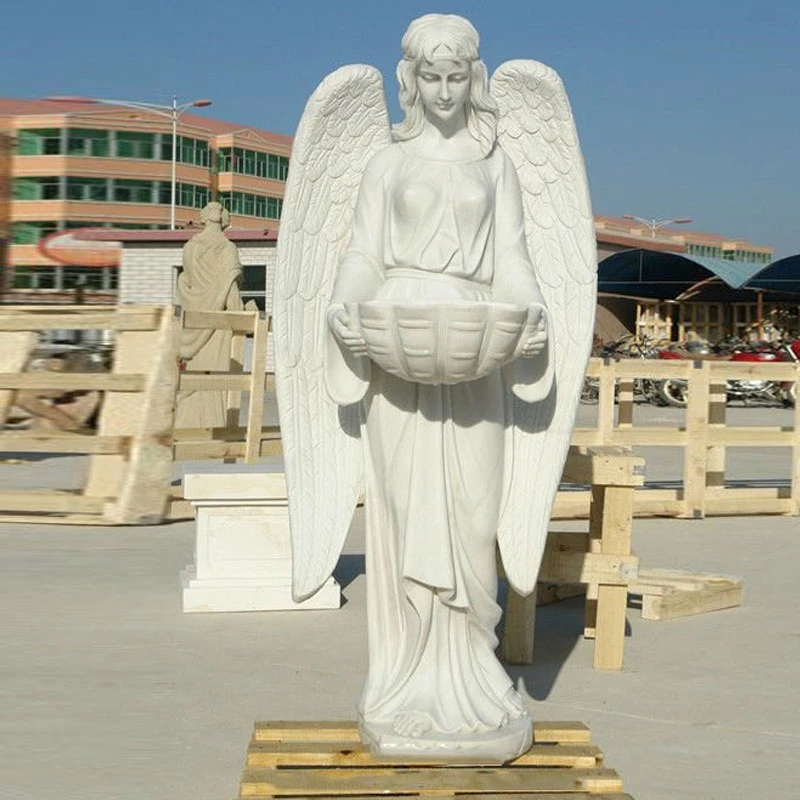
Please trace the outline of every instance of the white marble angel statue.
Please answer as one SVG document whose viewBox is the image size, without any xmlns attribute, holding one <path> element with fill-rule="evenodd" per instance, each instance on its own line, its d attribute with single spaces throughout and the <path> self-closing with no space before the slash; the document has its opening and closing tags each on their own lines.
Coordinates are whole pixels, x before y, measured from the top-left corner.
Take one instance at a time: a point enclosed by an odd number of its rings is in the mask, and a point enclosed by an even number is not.
<svg viewBox="0 0 800 800">
<path fill-rule="evenodd" d="M 369 668 L 358 711 L 361 736 L 374 752 L 504 761 L 522 753 L 530 744 L 532 723 L 524 702 L 495 655 L 499 619 L 495 551 L 498 542 L 509 583 L 525 595 L 534 589 L 552 506 L 566 455 L 592 337 L 596 287 L 594 232 L 583 162 L 566 93 L 555 71 L 535 61 L 507 61 L 488 82 L 474 26 L 459 16 L 430 14 L 412 22 L 402 41 L 403 57 L 397 68 L 404 121 L 390 129 L 380 74 L 369 66 L 345 66 L 327 77 L 309 100 L 295 139 L 279 239 L 274 306 L 277 389 L 289 496 L 295 596 L 308 597 L 326 581 L 336 564 L 360 494 L 365 496 Z M 469 379 L 477 361 L 497 362 Z M 503 337 L 518 338 L 510 351 Z"/>
</svg>

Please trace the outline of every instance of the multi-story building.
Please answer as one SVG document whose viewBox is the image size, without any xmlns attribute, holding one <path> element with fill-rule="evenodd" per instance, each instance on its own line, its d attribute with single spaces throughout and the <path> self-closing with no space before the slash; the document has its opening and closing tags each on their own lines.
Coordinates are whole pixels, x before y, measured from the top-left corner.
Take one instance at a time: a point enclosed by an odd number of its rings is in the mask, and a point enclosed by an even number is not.
<svg viewBox="0 0 800 800">
<path fill-rule="evenodd" d="M 692 255 L 735 261 L 767 264 L 773 260 L 774 251 L 772 247 L 754 244 L 742 239 L 666 226 L 649 226 L 634 219 L 618 218 L 595 214 L 595 228 L 598 242 L 599 260 L 619 250 L 639 247 L 646 249 L 680 252 Z"/>
<path fill-rule="evenodd" d="M 5 258 L 0 264 L 0 298 L 13 302 L 48 299 L 68 299 L 76 285 L 82 285 L 84 295 L 110 299 L 116 294 L 117 270 L 78 263 L 64 263 L 48 254 L 46 237 L 66 230 L 89 227 L 108 227 L 134 229 L 166 229 L 170 227 L 172 188 L 172 121 L 148 111 L 82 101 L 0 99 L 0 191 L 5 177 L 7 185 L 0 200 L 0 238 L 7 228 Z M 176 156 L 176 228 L 196 225 L 200 209 L 211 199 L 219 199 L 232 213 L 232 228 L 278 229 L 291 146 L 291 137 L 185 112 L 179 117 Z"/>
</svg>

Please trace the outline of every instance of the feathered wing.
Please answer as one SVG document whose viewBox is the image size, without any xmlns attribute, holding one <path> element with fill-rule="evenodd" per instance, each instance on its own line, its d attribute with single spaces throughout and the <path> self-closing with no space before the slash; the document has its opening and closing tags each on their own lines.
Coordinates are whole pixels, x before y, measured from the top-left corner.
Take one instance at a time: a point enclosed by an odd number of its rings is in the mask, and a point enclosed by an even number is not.
<svg viewBox="0 0 800 800">
<path fill-rule="evenodd" d="M 500 107 L 498 141 L 516 167 L 523 196 L 527 244 L 549 312 L 549 354 L 554 359 L 555 377 L 552 391 L 543 401 L 527 404 L 512 395 L 509 399 L 513 415 L 513 462 L 507 478 L 506 497 L 500 520 L 498 538 L 506 573 L 512 585 L 522 594 L 529 594 L 535 587 L 547 535 L 550 516 L 566 458 L 592 340 L 596 300 L 596 242 L 584 164 L 568 98 L 558 75 L 551 68 L 534 61 L 516 60 L 501 65 L 491 79 L 491 93 Z"/>
<path fill-rule="evenodd" d="M 278 241 L 273 308 L 276 384 L 288 495 L 293 557 L 293 593 L 298 600 L 313 594 L 329 577 L 340 554 L 360 491 L 362 475 L 358 405 L 339 408 L 328 396 L 322 371 L 327 312 L 340 258 L 348 240 L 360 180 L 368 158 L 391 141 L 381 73 L 366 65 L 344 66 L 324 79 L 307 103 L 294 141 Z"/>
</svg>

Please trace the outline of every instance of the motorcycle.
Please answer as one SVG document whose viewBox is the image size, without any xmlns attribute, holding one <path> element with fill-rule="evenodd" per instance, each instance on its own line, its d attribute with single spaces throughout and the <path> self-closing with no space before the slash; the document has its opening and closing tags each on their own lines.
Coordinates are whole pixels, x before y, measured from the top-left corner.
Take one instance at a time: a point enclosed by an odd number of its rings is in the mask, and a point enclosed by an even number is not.
<svg viewBox="0 0 800 800">
<path fill-rule="evenodd" d="M 665 349 L 659 351 L 658 357 L 664 359 L 712 359 L 742 362 L 772 363 L 789 361 L 800 362 L 800 339 L 778 343 L 766 343 L 755 345 L 733 345 L 729 351 L 723 347 L 715 349 L 703 342 L 691 342 L 681 348 Z M 741 400 L 746 405 L 754 401 L 769 402 L 774 404 L 793 405 L 795 401 L 796 382 L 779 382 L 771 380 L 732 380 L 727 382 L 726 392 L 728 400 Z M 659 393 L 666 404 L 683 408 L 687 406 L 687 381 L 683 379 L 667 379 L 660 382 Z"/>
<path fill-rule="evenodd" d="M 647 339 L 636 340 L 632 335 L 625 335 L 616 340 L 603 344 L 596 342 L 591 355 L 605 358 L 653 358 L 657 352 L 657 348 Z M 634 394 L 642 398 L 647 402 L 661 405 L 665 404 L 658 392 L 658 382 L 650 379 L 636 378 L 634 382 Z M 580 402 L 584 404 L 596 404 L 599 399 L 599 378 L 585 377 Z M 615 386 L 615 396 L 619 387 Z"/>
</svg>

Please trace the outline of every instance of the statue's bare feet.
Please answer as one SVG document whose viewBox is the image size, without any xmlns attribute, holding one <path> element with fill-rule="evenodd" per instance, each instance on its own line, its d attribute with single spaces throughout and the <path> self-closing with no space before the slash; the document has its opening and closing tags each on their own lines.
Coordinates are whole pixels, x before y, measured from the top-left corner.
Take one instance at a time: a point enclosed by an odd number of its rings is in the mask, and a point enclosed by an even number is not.
<svg viewBox="0 0 800 800">
<path fill-rule="evenodd" d="M 393 729 L 396 734 L 413 738 L 418 738 L 433 727 L 433 719 L 425 712 L 419 711 L 399 712 L 393 720 Z"/>
</svg>

